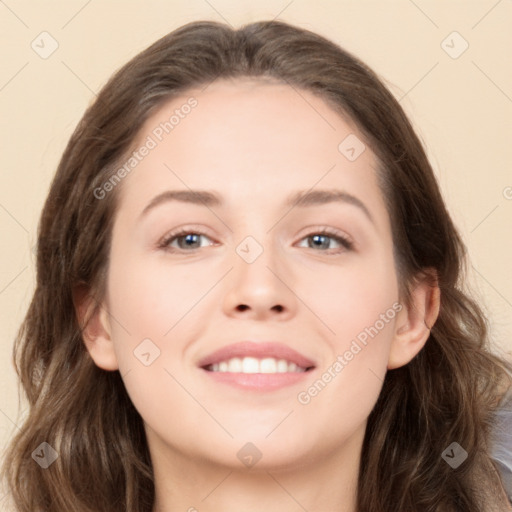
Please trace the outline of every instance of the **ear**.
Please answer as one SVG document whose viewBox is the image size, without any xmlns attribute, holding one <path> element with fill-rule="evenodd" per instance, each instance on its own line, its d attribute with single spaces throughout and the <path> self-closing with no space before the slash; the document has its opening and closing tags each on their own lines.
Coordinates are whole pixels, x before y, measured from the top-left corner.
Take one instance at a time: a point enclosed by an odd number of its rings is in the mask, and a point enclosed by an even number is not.
<svg viewBox="0 0 512 512">
<path fill-rule="evenodd" d="M 437 272 L 433 269 L 426 269 L 422 275 L 417 277 L 410 294 L 411 298 L 409 306 L 405 306 L 397 316 L 395 335 L 391 345 L 387 368 L 392 369 L 403 366 L 410 362 L 421 350 L 430 336 L 430 331 L 438 317 L 440 306 L 440 290 L 438 285 Z"/>
<path fill-rule="evenodd" d="M 82 338 L 89 353 L 97 366 L 103 369 L 113 371 L 119 368 L 111 336 L 111 329 L 108 312 L 105 305 L 99 303 L 90 292 L 89 288 L 85 285 L 79 285 L 73 289 L 73 301 L 77 318 L 82 334 Z"/>
</svg>

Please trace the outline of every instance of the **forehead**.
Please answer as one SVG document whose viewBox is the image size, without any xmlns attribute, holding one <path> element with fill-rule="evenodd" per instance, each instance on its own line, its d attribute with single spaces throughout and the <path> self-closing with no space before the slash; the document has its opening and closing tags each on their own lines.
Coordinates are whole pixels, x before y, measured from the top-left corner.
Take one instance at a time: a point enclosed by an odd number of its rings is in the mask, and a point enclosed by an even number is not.
<svg viewBox="0 0 512 512">
<path fill-rule="evenodd" d="M 244 141 L 246 146 L 254 146 L 259 143 L 268 145 L 289 143 L 296 146 L 296 151 L 301 150 L 297 142 L 306 143 L 307 147 L 317 147 L 322 142 L 337 153 L 339 138 L 350 133 L 356 134 L 362 139 L 356 126 L 348 117 L 333 109 L 325 99 L 314 93 L 270 78 L 237 78 L 217 80 L 201 88 L 191 89 L 176 96 L 161 105 L 142 126 L 136 142 L 138 145 L 146 135 L 151 134 L 157 139 L 172 139 L 196 137 L 206 144 L 213 137 L 219 139 L 224 135 L 235 141 Z M 195 104 L 194 108 L 189 106 L 191 99 Z"/>
<path fill-rule="evenodd" d="M 239 78 L 219 80 L 201 88 L 187 90 L 164 103 L 145 121 L 133 146 L 133 151 L 150 142 L 152 148 L 123 182 L 124 194 L 128 200 L 146 200 L 161 188 L 196 188 L 220 190 L 230 197 L 245 195 L 248 200 L 266 194 L 267 199 L 278 198 L 280 190 L 291 189 L 342 187 L 366 195 L 379 192 L 376 186 L 376 159 L 354 123 L 334 110 L 324 99 L 312 93 L 272 79 Z"/>
</svg>

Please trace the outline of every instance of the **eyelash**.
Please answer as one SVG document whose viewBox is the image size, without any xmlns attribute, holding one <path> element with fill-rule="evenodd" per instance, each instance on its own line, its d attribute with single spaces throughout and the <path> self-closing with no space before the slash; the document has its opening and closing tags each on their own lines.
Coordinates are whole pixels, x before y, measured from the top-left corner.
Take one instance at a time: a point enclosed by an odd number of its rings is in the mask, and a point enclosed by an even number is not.
<svg viewBox="0 0 512 512">
<path fill-rule="evenodd" d="M 316 235 L 325 236 L 334 240 L 340 244 L 344 249 L 335 249 L 333 253 L 331 248 L 322 252 L 329 254 L 338 254 L 345 251 L 350 251 L 354 249 L 354 244 L 349 238 L 336 230 L 325 227 L 327 228 L 322 228 L 318 231 L 314 231 L 302 237 L 301 240 L 310 238 Z M 159 242 L 158 247 L 172 253 L 179 253 L 192 252 L 198 248 L 194 248 L 190 250 L 171 248 L 170 243 L 189 234 L 198 235 L 210 238 L 208 235 L 199 230 L 193 230 L 185 228 L 178 231 L 170 233 Z"/>
</svg>

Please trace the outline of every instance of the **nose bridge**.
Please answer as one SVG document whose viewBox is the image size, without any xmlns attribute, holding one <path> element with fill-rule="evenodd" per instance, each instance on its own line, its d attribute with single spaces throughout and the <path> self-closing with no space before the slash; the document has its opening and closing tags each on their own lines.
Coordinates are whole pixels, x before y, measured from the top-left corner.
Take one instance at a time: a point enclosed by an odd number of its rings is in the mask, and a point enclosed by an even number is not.
<svg viewBox="0 0 512 512">
<path fill-rule="evenodd" d="M 260 218 L 257 229 L 246 230 L 246 234 L 236 246 L 233 258 L 233 270 L 225 299 L 226 312 L 231 312 L 249 309 L 256 315 L 267 314 L 272 311 L 284 311 L 291 312 L 294 308 L 294 295 L 286 285 L 287 280 L 286 262 L 281 260 L 285 256 L 278 245 L 274 231 L 265 228 L 264 223 Z"/>
<path fill-rule="evenodd" d="M 258 232 L 252 230 L 252 234 L 246 235 L 238 244 L 235 249 L 236 257 L 234 260 L 235 274 L 238 280 L 246 280 L 251 281 L 253 287 L 259 283 L 267 286 L 275 280 L 275 276 L 270 269 L 274 270 L 280 266 L 278 261 L 280 252 L 272 233 L 265 233 L 263 229 Z"/>
<path fill-rule="evenodd" d="M 234 227 L 235 243 L 235 252 L 237 256 L 235 259 L 235 264 L 240 263 L 241 268 L 245 265 L 251 266 L 258 262 L 257 267 L 263 266 L 265 269 L 265 264 L 272 267 L 278 248 L 276 242 L 276 230 L 268 227 L 273 225 L 269 220 L 268 209 L 265 211 L 255 208 L 250 208 L 244 216 L 240 218 Z"/>
</svg>

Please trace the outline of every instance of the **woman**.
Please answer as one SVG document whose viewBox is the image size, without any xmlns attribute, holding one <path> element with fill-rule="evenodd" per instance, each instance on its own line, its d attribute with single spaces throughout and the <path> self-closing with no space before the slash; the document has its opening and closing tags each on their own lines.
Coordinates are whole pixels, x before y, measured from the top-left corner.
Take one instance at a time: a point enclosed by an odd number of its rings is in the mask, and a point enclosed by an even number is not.
<svg viewBox="0 0 512 512">
<path fill-rule="evenodd" d="M 163 37 L 114 74 L 80 122 L 63 155 L 41 217 L 37 257 L 37 289 L 15 347 L 20 378 L 30 403 L 30 414 L 11 444 L 3 467 L 18 510 L 137 511 L 299 510 L 344 512 L 502 510 L 508 506 L 498 465 L 492 458 L 493 426 L 511 381 L 512 365 L 489 351 L 485 319 L 479 307 L 462 289 L 465 248 L 447 211 L 427 157 L 401 107 L 371 70 L 351 54 L 316 34 L 276 21 L 254 23 L 236 30 L 214 22 L 193 22 Z"/>
</svg>

